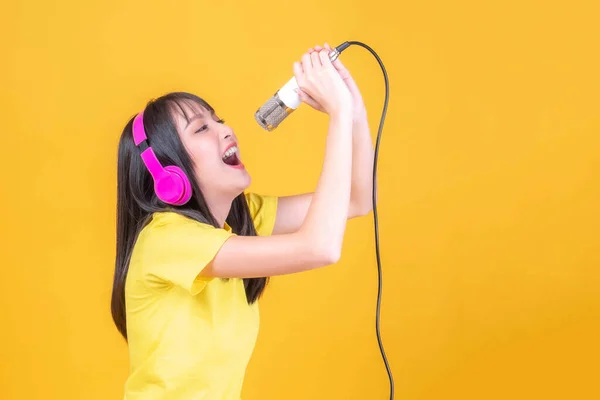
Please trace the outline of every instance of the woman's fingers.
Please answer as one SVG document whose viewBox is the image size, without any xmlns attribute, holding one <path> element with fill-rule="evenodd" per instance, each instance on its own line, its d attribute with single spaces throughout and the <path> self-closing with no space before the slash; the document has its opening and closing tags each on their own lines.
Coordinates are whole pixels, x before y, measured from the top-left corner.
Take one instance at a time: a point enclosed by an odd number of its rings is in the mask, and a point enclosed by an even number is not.
<svg viewBox="0 0 600 400">
<path fill-rule="evenodd" d="M 310 55 L 310 57 L 312 61 L 312 65 L 316 68 L 321 66 L 322 65 L 321 61 L 319 57 L 319 52 L 312 52 Z"/>
<path fill-rule="evenodd" d="M 311 57 L 311 55 L 307 53 L 305 53 L 302 57 L 301 59 L 303 71 L 306 73 L 313 69 L 313 63 Z"/>
<path fill-rule="evenodd" d="M 343 82 L 340 75 L 332 65 L 330 57 L 331 50 L 317 45 L 302 56 L 301 61 L 294 63 L 294 73 L 297 81 L 298 87 L 296 91 L 302 101 L 317 110 L 325 112 L 329 114 L 347 108 L 351 110 L 352 106 L 351 102 L 352 98 L 347 86 Z"/>
<path fill-rule="evenodd" d="M 314 99 L 301 89 L 298 89 L 298 94 L 301 100 L 310 106 L 316 109 L 316 110 L 323 111 L 323 109 Z"/>
<path fill-rule="evenodd" d="M 303 70 L 302 65 L 300 62 L 294 62 L 293 67 L 293 71 L 297 82 L 299 86 L 302 86 L 304 82 Z"/>
<path fill-rule="evenodd" d="M 336 69 L 344 79 L 348 76 L 349 76 L 349 73 L 343 64 L 340 59 L 340 57 L 338 57 L 333 63 L 333 64 Z M 325 43 L 324 45 L 326 49 L 330 50 L 328 51 L 334 51 L 328 43 Z"/>
<path fill-rule="evenodd" d="M 324 66 L 331 65 L 331 61 L 329 57 L 329 51 L 325 49 L 323 49 L 316 54 L 318 54 L 322 65 Z"/>
</svg>

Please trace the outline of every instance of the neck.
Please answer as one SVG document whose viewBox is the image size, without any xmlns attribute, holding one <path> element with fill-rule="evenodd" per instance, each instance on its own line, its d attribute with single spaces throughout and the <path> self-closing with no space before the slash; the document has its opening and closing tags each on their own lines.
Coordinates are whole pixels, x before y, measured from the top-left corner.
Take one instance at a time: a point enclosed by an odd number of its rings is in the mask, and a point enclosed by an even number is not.
<svg viewBox="0 0 600 400">
<path fill-rule="evenodd" d="M 230 211 L 232 202 L 235 199 L 230 197 L 221 195 L 219 196 L 212 196 L 205 194 L 204 196 L 210 211 L 216 220 L 219 227 L 223 228 L 228 215 Z"/>
</svg>

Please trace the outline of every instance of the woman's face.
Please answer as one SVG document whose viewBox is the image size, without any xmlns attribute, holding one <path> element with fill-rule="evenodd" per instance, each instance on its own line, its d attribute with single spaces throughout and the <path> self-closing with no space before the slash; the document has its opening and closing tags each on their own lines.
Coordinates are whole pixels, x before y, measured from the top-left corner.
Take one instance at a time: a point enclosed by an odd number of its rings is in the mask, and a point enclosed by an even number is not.
<svg viewBox="0 0 600 400">
<path fill-rule="evenodd" d="M 186 104 L 182 106 L 190 117 L 188 121 L 181 113 L 176 113 L 175 122 L 180 137 L 183 143 L 191 157 L 194 164 L 195 178 L 202 192 L 207 196 L 218 198 L 225 197 L 235 198 L 250 185 L 251 179 L 241 160 L 237 140 L 232 128 L 226 125 L 213 113 L 199 105 Z"/>
</svg>

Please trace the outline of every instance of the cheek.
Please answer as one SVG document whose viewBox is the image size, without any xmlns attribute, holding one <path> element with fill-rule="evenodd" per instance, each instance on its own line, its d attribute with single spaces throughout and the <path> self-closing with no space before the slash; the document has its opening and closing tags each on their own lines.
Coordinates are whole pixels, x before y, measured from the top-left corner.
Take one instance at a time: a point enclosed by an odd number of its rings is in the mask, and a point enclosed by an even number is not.
<svg viewBox="0 0 600 400">
<path fill-rule="evenodd" d="M 199 181 L 205 181 L 210 180 L 211 175 L 213 175 L 216 169 L 220 167 L 221 160 L 218 153 L 219 151 L 216 145 L 208 140 L 200 140 L 190 144 L 189 149 L 190 155 L 194 164 L 197 177 Z"/>
</svg>

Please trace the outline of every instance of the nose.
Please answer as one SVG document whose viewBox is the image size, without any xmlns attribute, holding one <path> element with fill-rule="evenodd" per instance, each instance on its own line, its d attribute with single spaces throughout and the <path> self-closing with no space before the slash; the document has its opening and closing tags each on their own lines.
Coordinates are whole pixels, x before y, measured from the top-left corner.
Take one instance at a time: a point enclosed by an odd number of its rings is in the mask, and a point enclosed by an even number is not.
<svg viewBox="0 0 600 400">
<path fill-rule="evenodd" d="M 233 130 L 231 127 L 224 125 L 223 124 L 223 129 L 221 135 L 223 140 L 226 139 L 231 138 L 233 135 Z"/>
</svg>

